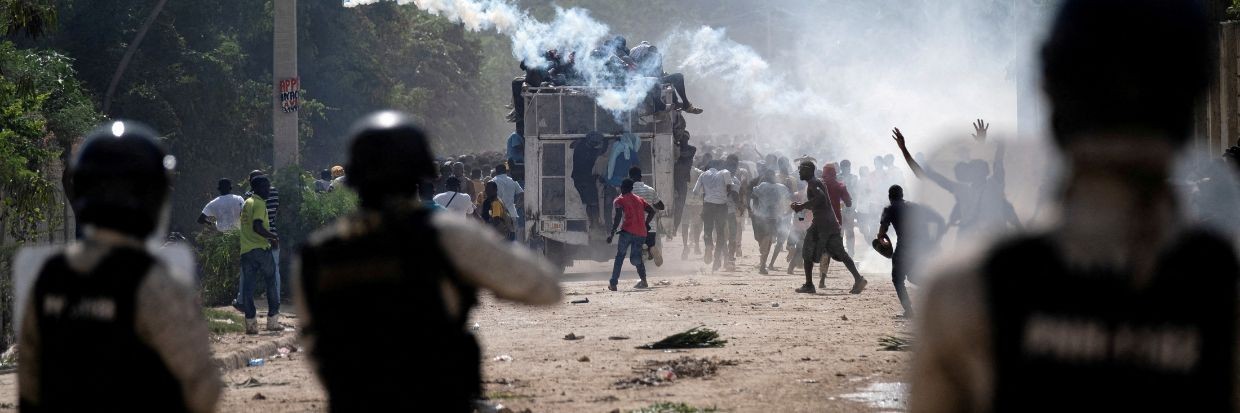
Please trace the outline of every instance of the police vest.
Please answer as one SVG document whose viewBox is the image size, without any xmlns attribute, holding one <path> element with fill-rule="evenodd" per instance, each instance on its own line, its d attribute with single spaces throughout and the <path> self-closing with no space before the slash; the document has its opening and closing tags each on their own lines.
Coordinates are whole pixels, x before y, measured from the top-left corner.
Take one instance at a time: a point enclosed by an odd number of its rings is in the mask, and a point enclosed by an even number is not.
<svg viewBox="0 0 1240 413">
<path fill-rule="evenodd" d="M 994 343 L 994 411 L 1160 411 L 1233 412 L 1237 307 L 1237 260 L 1228 241 L 1200 232 L 1188 232 L 1164 248 L 1158 257 L 1154 278 L 1142 288 L 1133 288 L 1131 274 L 1119 271 L 1069 268 L 1051 241 L 1045 238 L 1020 239 L 995 250 L 984 268 Z"/>
<path fill-rule="evenodd" d="M 63 253 L 52 257 L 42 269 L 33 288 L 32 302 L 40 340 L 38 373 L 40 405 L 34 406 L 27 401 L 22 402 L 21 411 L 83 412 L 88 411 L 145 411 L 176 412 L 187 411 L 181 387 L 156 351 L 135 333 L 135 311 L 137 290 L 154 264 L 153 258 L 143 251 L 118 247 L 103 258 L 93 270 L 84 274 L 71 270 Z"/>
<path fill-rule="evenodd" d="M 311 350 L 333 411 L 405 411 L 472 412 L 471 401 L 480 397 L 480 351 L 474 336 L 464 329 L 469 311 L 476 303 L 476 289 L 461 281 L 439 245 L 437 231 L 430 224 L 430 211 L 418 210 L 400 214 L 356 215 L 345 218 L 351 230 L 305 247 L 301 253 L 301 282 L 310 322 L 302 331 L 316 340 Z M 446 281 L 455 286 L 459 317 L 447 313 L 442 282 Z"/>
</svg>

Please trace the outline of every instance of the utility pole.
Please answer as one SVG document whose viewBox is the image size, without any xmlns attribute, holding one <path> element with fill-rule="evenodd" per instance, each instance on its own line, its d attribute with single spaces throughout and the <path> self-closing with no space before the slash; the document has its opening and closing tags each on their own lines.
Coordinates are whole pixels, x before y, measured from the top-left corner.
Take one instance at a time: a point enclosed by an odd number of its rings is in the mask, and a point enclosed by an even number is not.
<svg viewBox="0 0 1240 413">
<path fill-rule="evenodd" d="M 298 115 L 300 84 L 297 67 L 297 0 L 274 0 L 273 14 L 274 18 L 273 33 L 273 87 L 272 104 L 273 130 L 273 158 L 274 166 L 277 171 L 289 166 L 297 166 L 299 161 Z"/>
</svg>

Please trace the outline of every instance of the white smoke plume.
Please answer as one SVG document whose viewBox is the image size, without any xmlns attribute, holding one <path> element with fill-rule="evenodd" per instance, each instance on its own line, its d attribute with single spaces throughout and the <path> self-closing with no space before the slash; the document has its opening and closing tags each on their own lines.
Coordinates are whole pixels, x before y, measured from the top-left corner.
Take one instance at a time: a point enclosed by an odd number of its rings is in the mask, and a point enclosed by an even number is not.
<svg viewBox="0 0 1240 413">
<path fill-rule="evenodd" d="M 676 31 L 664 43 L 673 46 L 683 57 L 675 67 L 696 77 L 717 79 L 729 86 L 730 98 L 736 102 L 746 102 L 756 114 L 807 117 L 831 115 L 830 107 L 823 98 L 809 91 L 795 89 L 753 49 L 728 38 L 724 30 L 704 26 L 695 31 Z"/>
<path fill-rule="evenodd" d="M 642 102 L 657 79 L 628 76 L 621 86 L 608 75 L 605 59 L 592 57 L 589 53 L 613 35 L 609 26 L 592 18 L 587 10 L 579 8 L 555 8 L 555 19 L 549 22 L 541 22 L 509 3 L 499 0 L 394 0 L 401 5 L 411 4 L 429 13 L 441 16 L 472 31 L 492 30 L 511 39 L 513 57 L 533 67 L 544 67 L 548 63 L 544 57 L 546 50 L 555 49 L 565 56 L 571 52 L 576 54 L 576 68 L 584 78 L 586 86 L 603 87 L 596 100 L 600 107 L 616 112 L 634 109 Z M 810 92 L 793 90 L 778 76 L 772 75 L 770 65 L 752 49 L 727 38 L 723 30 L 703 27 L 693 32 L 678 31 L 657 45 L 663 51 L 669 45 L 686 48 L 683 60 L 670 66 L 686 71 L 692 76 L 713 77 L 735 86 L 733 97 L 736 102 L 746 102 L 762 114 L 792 114 L 825 116 L 829 107 L 819 98 Z M 348 0 L 343 3 L 345 7 L 355 7 L 389 0 Z"/>
</svg>

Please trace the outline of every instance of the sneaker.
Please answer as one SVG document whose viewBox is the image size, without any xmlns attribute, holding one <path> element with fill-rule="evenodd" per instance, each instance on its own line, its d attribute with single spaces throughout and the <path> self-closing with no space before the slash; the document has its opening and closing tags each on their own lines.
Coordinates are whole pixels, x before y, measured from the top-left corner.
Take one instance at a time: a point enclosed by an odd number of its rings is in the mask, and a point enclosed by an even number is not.
<svg viewBox="0 0 1240 413">
<path fill-rule="evenodd" d="M 860 294 L 864 289 L 868 283 L 867 279 L 861 278 L 854 282 L 854 287 L 850 290 L 850 294 Z"/>
<path fill-rule="evenodd" d="M 816 293 L 816 291 L 815 287 L 811 284 L 805 284 L 799 288 L 795 290 L 795 292 L 800 293 L 812 294 Z"/>
<path fill-rule="evenodd" d="M 758 273 L 761 275 L 768 275 L 768 273 L 767 269 L 763 266 L 759 266 L 759 268 Z"/>
<path fill-rule="evenodd" d="M 252 318 L 246 318 L 245 321 L 245 334 L 250 335 L 254 335 L 259 333 L 258 324 L 256 319 Z"/>
<path fill-rule="evenodd" d="M 825 284 L 825 280 L 820 279 L 820 284 L 819 282 L 818 288 L 826 288 Z"/>
<path fill-rule="evenodd" d="M 661 248 L 657 246 L 649 248 L 650 255 L 652 256 L 652 260 L 656 267 L 658 267 L 662 265 L 664 261 L 661 252 Z"/>
<path fill-rule="evenodd" d="M 232 308 L 236 309 L 238 311 L 243 313 L 245 312 L 240 303 L 241 302 L 235 299 L 231 301 L 231 304 Z"/>
<path fill-rule="evenodd" d="M 284 329 L 283 325 L 279 321 L 279 315 L 278 314 L 274 315 L 267 316 L 266 329 L 268 331 L 283 331 Z"/>
<path fill-rule="evenodd" d="M 633 288 L 638 289 L 644 289 L 649 288 L 647 282 L 644 280 L 642 280 L 635 284 Z"/>
<path fill-rule="evenodd" d="M 505 118 L 507 122 L 511 123 L 515 123 L 517 119 L 517 117 L 515 109 L 514 109 L 509 112 L 508 113 Z"/>
<path fill-rule="evenodd" d="M 691 104 L 687 104 L 682 110 L 687 113 L 694 114 L 699 114 L 703 113 L 703 109 L 696 107 Z"/>
<path fill-rule="evenodd" d="M 608 286 L 608 290 L 613 291 L 617 291 L 617 285 L 615 284 L 609 284 Z"/>
</svg>

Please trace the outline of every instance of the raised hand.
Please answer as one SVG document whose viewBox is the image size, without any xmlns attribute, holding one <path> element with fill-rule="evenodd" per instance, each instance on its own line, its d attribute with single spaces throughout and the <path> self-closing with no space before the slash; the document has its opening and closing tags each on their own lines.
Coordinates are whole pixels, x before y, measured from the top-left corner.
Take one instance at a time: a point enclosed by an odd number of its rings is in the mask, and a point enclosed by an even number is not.
<svg viewBox="0 0 1240 413">
<path fill-rule="evenodd" d="M 897 144 L 902 149 L 906 147 L 905 138 L 901 132 L 898 128 L 893 128 L 893 138 Z"/>
<path fill-rule="evenodd" d="M 985 142 L 987 136 L 989 125 L 984 120 L 979 118 L 973 124 L 975 131 L 972 136 L 976 141 L 980 143 Z"/>
</svg>

